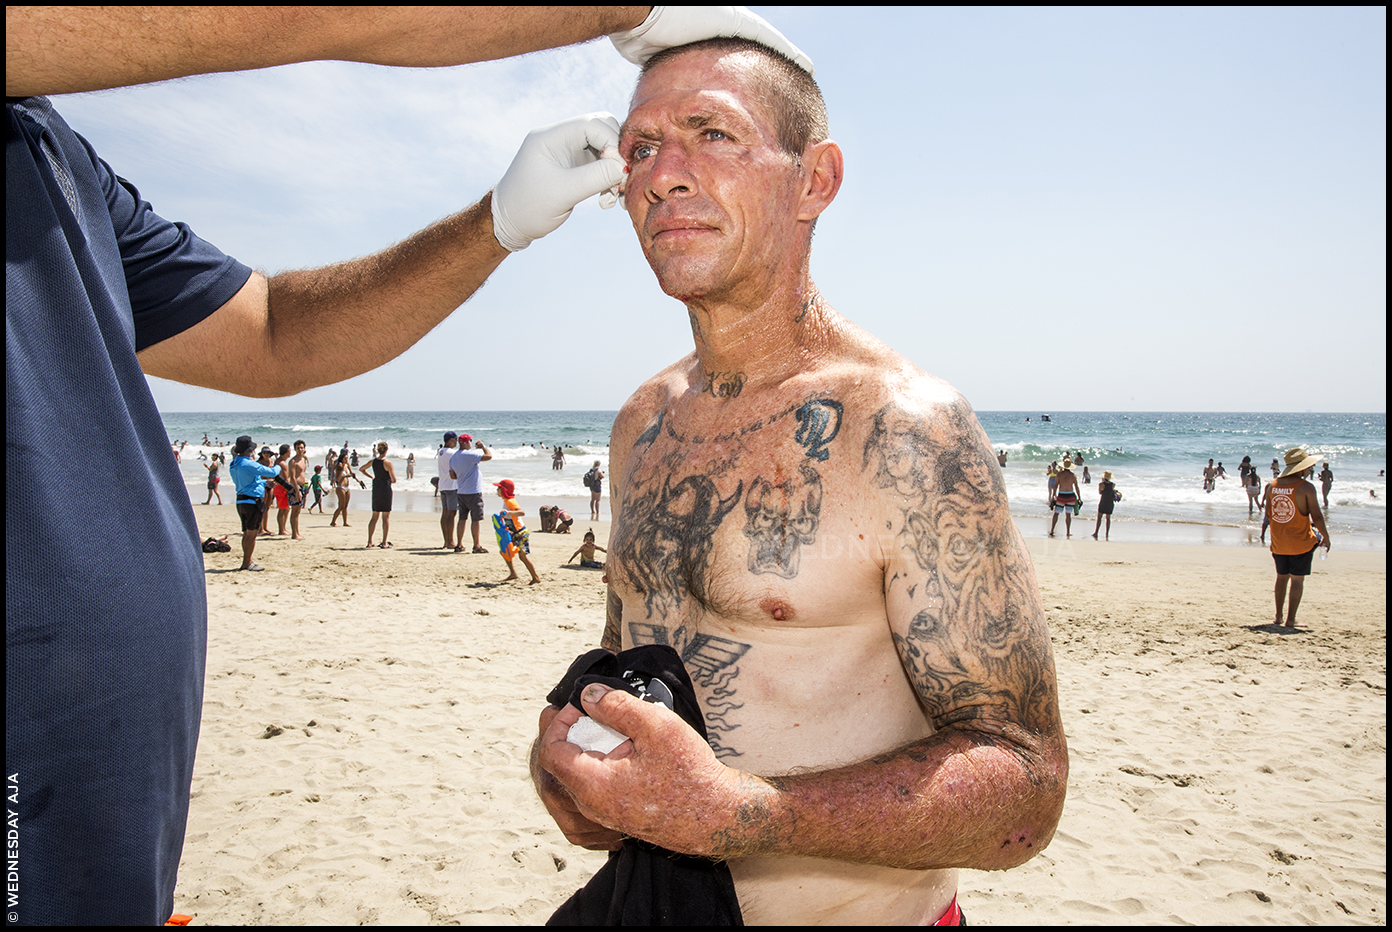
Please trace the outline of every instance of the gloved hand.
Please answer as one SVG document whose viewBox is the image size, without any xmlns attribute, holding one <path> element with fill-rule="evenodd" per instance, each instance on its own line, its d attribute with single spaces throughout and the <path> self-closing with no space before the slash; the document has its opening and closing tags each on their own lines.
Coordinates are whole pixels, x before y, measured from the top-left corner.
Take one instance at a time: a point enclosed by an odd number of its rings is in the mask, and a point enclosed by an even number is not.
<svg viewBox="0 0 1392 932">
<path fill-rule="evenodd" d="M 810 74 L 815 74 L 812 60 L 765 20 L 744 7 L 716 6 L 654 6 L 646 20 L 634 29 L 612 34 L 608 37 L 623 57 L 640 66 L 657 53 L 665 49 L 706 39 L 727 36 L 745 38 L 761 43 L 788 57 Z"/>
<path fill-rule="evenodd" d="M 514 253 L 559 227 L 570 215 L 575 205 L 591 196 L 621 184 L 625 179 L 623 159 L 599 158 L 598 153 L 606 147 L 617 147 L 620 126 L 614 115 L 599 111 L 530 131 L 509 168 L 492 193 L 492 212 L 495 236 L 500 244 Z"/>
</svg>

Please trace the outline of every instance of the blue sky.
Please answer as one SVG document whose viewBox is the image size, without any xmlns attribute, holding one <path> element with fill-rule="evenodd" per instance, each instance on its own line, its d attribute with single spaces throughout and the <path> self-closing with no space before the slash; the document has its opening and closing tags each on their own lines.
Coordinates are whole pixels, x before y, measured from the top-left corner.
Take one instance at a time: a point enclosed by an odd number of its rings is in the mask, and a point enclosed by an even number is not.
<svg viewBox="0 0 1392 932">
<path fill-rule="evenodd" d="M 1386 411 L 1386 9 L 1059 9 L 754 7 L 811 56 L 848 166 L 841 194 L 817 226 L 812 276 L 833 306 L 929 372 L 949 380 L 980 410 Z M 624 116 L 636 70 L 604 42 L 450 69 L 400 69 L 328 61 L 55 98 L 59 112 L 166 218 L 181 220 L 232 255 L 267 272 L 325 264 L 374 252 L 475 201 L 494 185 L 530 128 L 598 109 Z M 557 232 L 508 259 L 478 294 L 405 355 L 371 373 L 285 399 L 253 400 L 151 379 L 163 410 L 616 409 L 643 379 L 691 349 L 684 308 L 658 290 L 622 210 L 601 211 L 591 199 Z"/>
</svg>

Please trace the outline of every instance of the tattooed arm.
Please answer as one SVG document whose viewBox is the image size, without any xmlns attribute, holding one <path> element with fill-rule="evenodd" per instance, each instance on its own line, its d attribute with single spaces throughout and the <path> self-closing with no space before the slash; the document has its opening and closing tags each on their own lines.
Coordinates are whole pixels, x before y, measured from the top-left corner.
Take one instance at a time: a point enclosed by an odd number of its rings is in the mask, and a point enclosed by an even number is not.
<svg viewBox="0 0 1392 932">
<path fill-rule="evenodd" d="M 877 414 L 863 456 L 866 477 L 880 490 L 897 550 L 885 554 L 885 599 L 890 629 L 903 666 L 936 732 L 929 737 L 864 762 L 836 770 L 767 780 L 777 794 L 765 797 L 769 827 L 738 828 L 726 838 L 728 854 L 758 854 L 771 835 L 796 853 L 913 868 L 1005 869 L 1023 863 L 1049 844 L 1062 809 L 1066 785 L 1067 759 L 1049 637 L 1032 565 L 1009 511 L 998 463 L 969 406 L 959 397 L 924 414 L 888 406 Z"/>
</svg>

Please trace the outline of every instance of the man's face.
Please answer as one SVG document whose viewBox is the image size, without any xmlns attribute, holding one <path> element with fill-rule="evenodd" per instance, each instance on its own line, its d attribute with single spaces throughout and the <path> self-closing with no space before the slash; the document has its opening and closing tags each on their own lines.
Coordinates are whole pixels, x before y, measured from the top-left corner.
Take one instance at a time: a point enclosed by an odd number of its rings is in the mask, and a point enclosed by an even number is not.
<svg viewBox="0 0 1392 932">
<path fill-rule="evenodd" d="M 294 446 L 294 448 L 296 455 L 303 455 L 306 449 L 306 445 L 302 442 L 297 442 Z"/>
<path fill-rule="evenodd" d="M 744 283 L 766 281 L 794 255 L 802 261 L 797 216 L 803 171 L 777 146 L 774 123 L 748 87 L 752 64 L 750 55 L 701 51 L 684 54 L 654 69 L 640 81 L 618 147 L 630 167 L 624 202 L 646 257 L 665 292 L 682 300 L 730 294 Z"/>
</svg>

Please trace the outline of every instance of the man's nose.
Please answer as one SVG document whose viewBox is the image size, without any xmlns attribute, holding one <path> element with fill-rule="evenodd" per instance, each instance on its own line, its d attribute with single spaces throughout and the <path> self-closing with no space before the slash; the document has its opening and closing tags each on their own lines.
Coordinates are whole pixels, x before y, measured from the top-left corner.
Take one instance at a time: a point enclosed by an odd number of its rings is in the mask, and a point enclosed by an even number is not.
<svg viewBox="0 0 1392 932">
<path fill-rule="evenodd" d="M 652 159 L 646 186 L 650 199 L 663 200 L 676 196 L 694 194 L 699 189 L 689 154 L 679 141 L 671 140 L 661 145 Z"/>
</svg>

